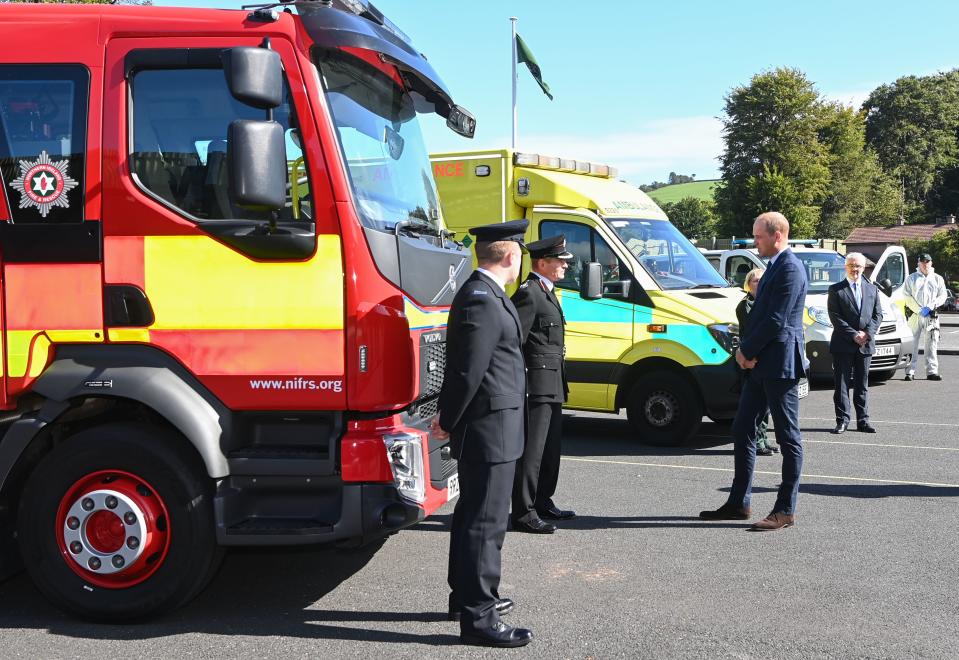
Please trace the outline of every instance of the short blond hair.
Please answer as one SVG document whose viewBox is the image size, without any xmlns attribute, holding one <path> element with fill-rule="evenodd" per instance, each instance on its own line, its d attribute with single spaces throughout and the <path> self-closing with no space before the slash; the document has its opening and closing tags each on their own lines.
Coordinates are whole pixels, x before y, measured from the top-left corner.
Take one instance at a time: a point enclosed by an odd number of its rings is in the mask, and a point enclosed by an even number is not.
<svg viewBox="0 0 959 660">
<path fill-rule="evenodd" d="M 744 278 L 742 287 L 745 293 L 750 293 L 749 286 L 750 282 L 754 280 L 759 280 L 763 276 L 765 269 L 757 267 L 749 271 Z"/>
<path fill-rule="evenodd" d="M 478 264 L 500 264 L 510 252 L 511 249 L 510 244 L 515 241 L 503 241 L 485 242 L 475 243 L 475 251 Z"/>
<path fill-rule="evenodd" d="M 760 223 L 768 235 L 772 236 L 775 232 L 779 231 L 786 238 L 789 233 L 789 223 L 786 217 L 781 212 L 765 212 L 756 217 L 755 221 Z"/>
</svg>

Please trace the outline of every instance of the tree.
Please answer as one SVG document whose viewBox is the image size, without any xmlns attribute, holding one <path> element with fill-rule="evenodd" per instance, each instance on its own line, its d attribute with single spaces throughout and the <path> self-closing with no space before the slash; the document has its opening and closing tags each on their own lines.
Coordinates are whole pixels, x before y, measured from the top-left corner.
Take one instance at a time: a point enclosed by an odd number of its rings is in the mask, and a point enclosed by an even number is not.
<svg viewBox="0 0 959 660">
<path fill-rule="evenodd" d="M 676 202 L 670 203 L 664 203 L 660 205 L 674 226 L 689 239 L 701 239 L 714 236 L 716 231 L 716 220 L 713 202 L 693 197 L 686 197 Z"/>
<path fill-rule="evenodd" d="M 937 232 L 931 239 L 923 241 L 919 240 L 904 240 L 903 244 L 912 263 L 915 264 L 918 255 L 922 253 L 929 253 L 932 257 L 935 270 L 948 282 L 959 279 L 959 230 Z"/>
<path fill-rule="evenodd" d="M 819 95 L 803 73 L 794 69 L 780 68 L 773 71 L 755 75 L 747 86 L 734 88 L 725 99 L 724 137 L 726 148 L 720 159 L 722 181 L 715 193 L 722 232 L 734 235 L 750 234 L 753 217 L 765 211 L 776 210 L 784 213 L 794 225 L 793 234 L 799 236 L 814 232 L 821 202 L 826 193 L 830 177 L 828 153 L 819 138 L 821 104 Z"/>
<path fill-rule="evenodd" d="M 949 209 L 935 208 L 942 197 L 942 191 L 936 190 L 950 170 L 959 166 L 959 145 L 956 140 L 959 129 L 959 70 L 928 76 L 906 76 L 874 90 L 862 106 L 866 114 L 866 135 L 868 143 L 875 151 L 883 168 L 898 181 L 902 195 L 904 215 L 911 220 L 920 221 Z"/>
</svg>

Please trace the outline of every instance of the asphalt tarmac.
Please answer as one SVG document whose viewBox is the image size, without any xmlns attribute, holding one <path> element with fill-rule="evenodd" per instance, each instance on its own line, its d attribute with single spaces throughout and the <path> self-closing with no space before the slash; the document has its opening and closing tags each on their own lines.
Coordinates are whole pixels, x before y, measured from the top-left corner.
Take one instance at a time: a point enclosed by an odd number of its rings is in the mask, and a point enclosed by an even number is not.
<svg viewBox="0 0 959 660">
<path fill-rule="evenodd" d="M 449 505 L 430 519 L 375 546 L 349 552 L 324 548 L 231 551 L 213 584 L 192 604 L 155 622 L 124 626 L 95 625 L 68 618 L 49 605 L 22 574 L 0 585 L 0 655 L 4 658 L 439 658 L 506 657 L 553 658 L 956 658 L 959 647 L 959 405 L 959 356 L 942 356 L 943 382 L 893 380 L 870 389 L 872 420 L 879 433 L 833 435 L 832 390 L 815 388 L 800 408 L 806 454 L 796 528 L 769 533 L 751 533 L 744 522 L 701 522 L 697 511 L 723 503 L 733 474 L 728 428 L 707 422 L 692 446 L 670 449 L 647 446 L 635 439 L 623 417 L 578 413 L 568 414 L 558 504 L 580 514 L 551 537 L 510 533 L 505 541 L 502 593 L 518 602 L 507 622 L 532 628 L 537 638 L 522 650 L 494 650 L 458 646 L 458 626 L 445 620 Z M 753 518 L 762 517 L 774 503 L 780 457 L 758 458 Z"/>
</svg>

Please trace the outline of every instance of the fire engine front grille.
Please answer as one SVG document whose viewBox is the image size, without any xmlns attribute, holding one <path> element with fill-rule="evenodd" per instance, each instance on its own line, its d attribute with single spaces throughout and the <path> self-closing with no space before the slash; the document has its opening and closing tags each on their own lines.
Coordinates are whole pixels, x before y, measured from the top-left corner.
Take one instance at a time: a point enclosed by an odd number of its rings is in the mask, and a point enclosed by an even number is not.
<svg viewBox="0 0 959 660">
<path fill-rule="evenodd" d="M 439 393 L 443 383 L 446 359 L 446 342 L 421 346 L 420 397 L 429 397 Z"/>
</svg>

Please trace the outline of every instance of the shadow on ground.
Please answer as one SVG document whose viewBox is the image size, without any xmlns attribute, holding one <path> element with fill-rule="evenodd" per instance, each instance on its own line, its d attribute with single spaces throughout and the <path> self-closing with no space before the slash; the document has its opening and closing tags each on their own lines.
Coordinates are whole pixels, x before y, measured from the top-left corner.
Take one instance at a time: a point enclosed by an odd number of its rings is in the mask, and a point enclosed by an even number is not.
<svg viewBox="0 0 959 660">
<path fill-rule="evenodd" d="M 361 570 L 385 543 L 381 542 L 349 551 L 326 548 L 235 549 L 229 553 L 220 572 L 207 589 L 192 603 L 166 616 L 141 624 L 114 625 L 94 624 L 75 619 L 55 609 L 35 589 L 24 573 L 0 585 L 0 629 L 45 629 L 56 635 L 87 639 L 118 640 L 144 640 L 198 632 L 207 634 L 365 641 L 398 644 L 413 643 L 444 646 L 458 644 L 458 636 L 439 634 L 422 635 L 372 629 L 365 624 L 415 621 L 420 622 L 446 621 L 446 612 L 362 611 L 334 611 L 310 608 L 327 594 Z"/>
</svg>

